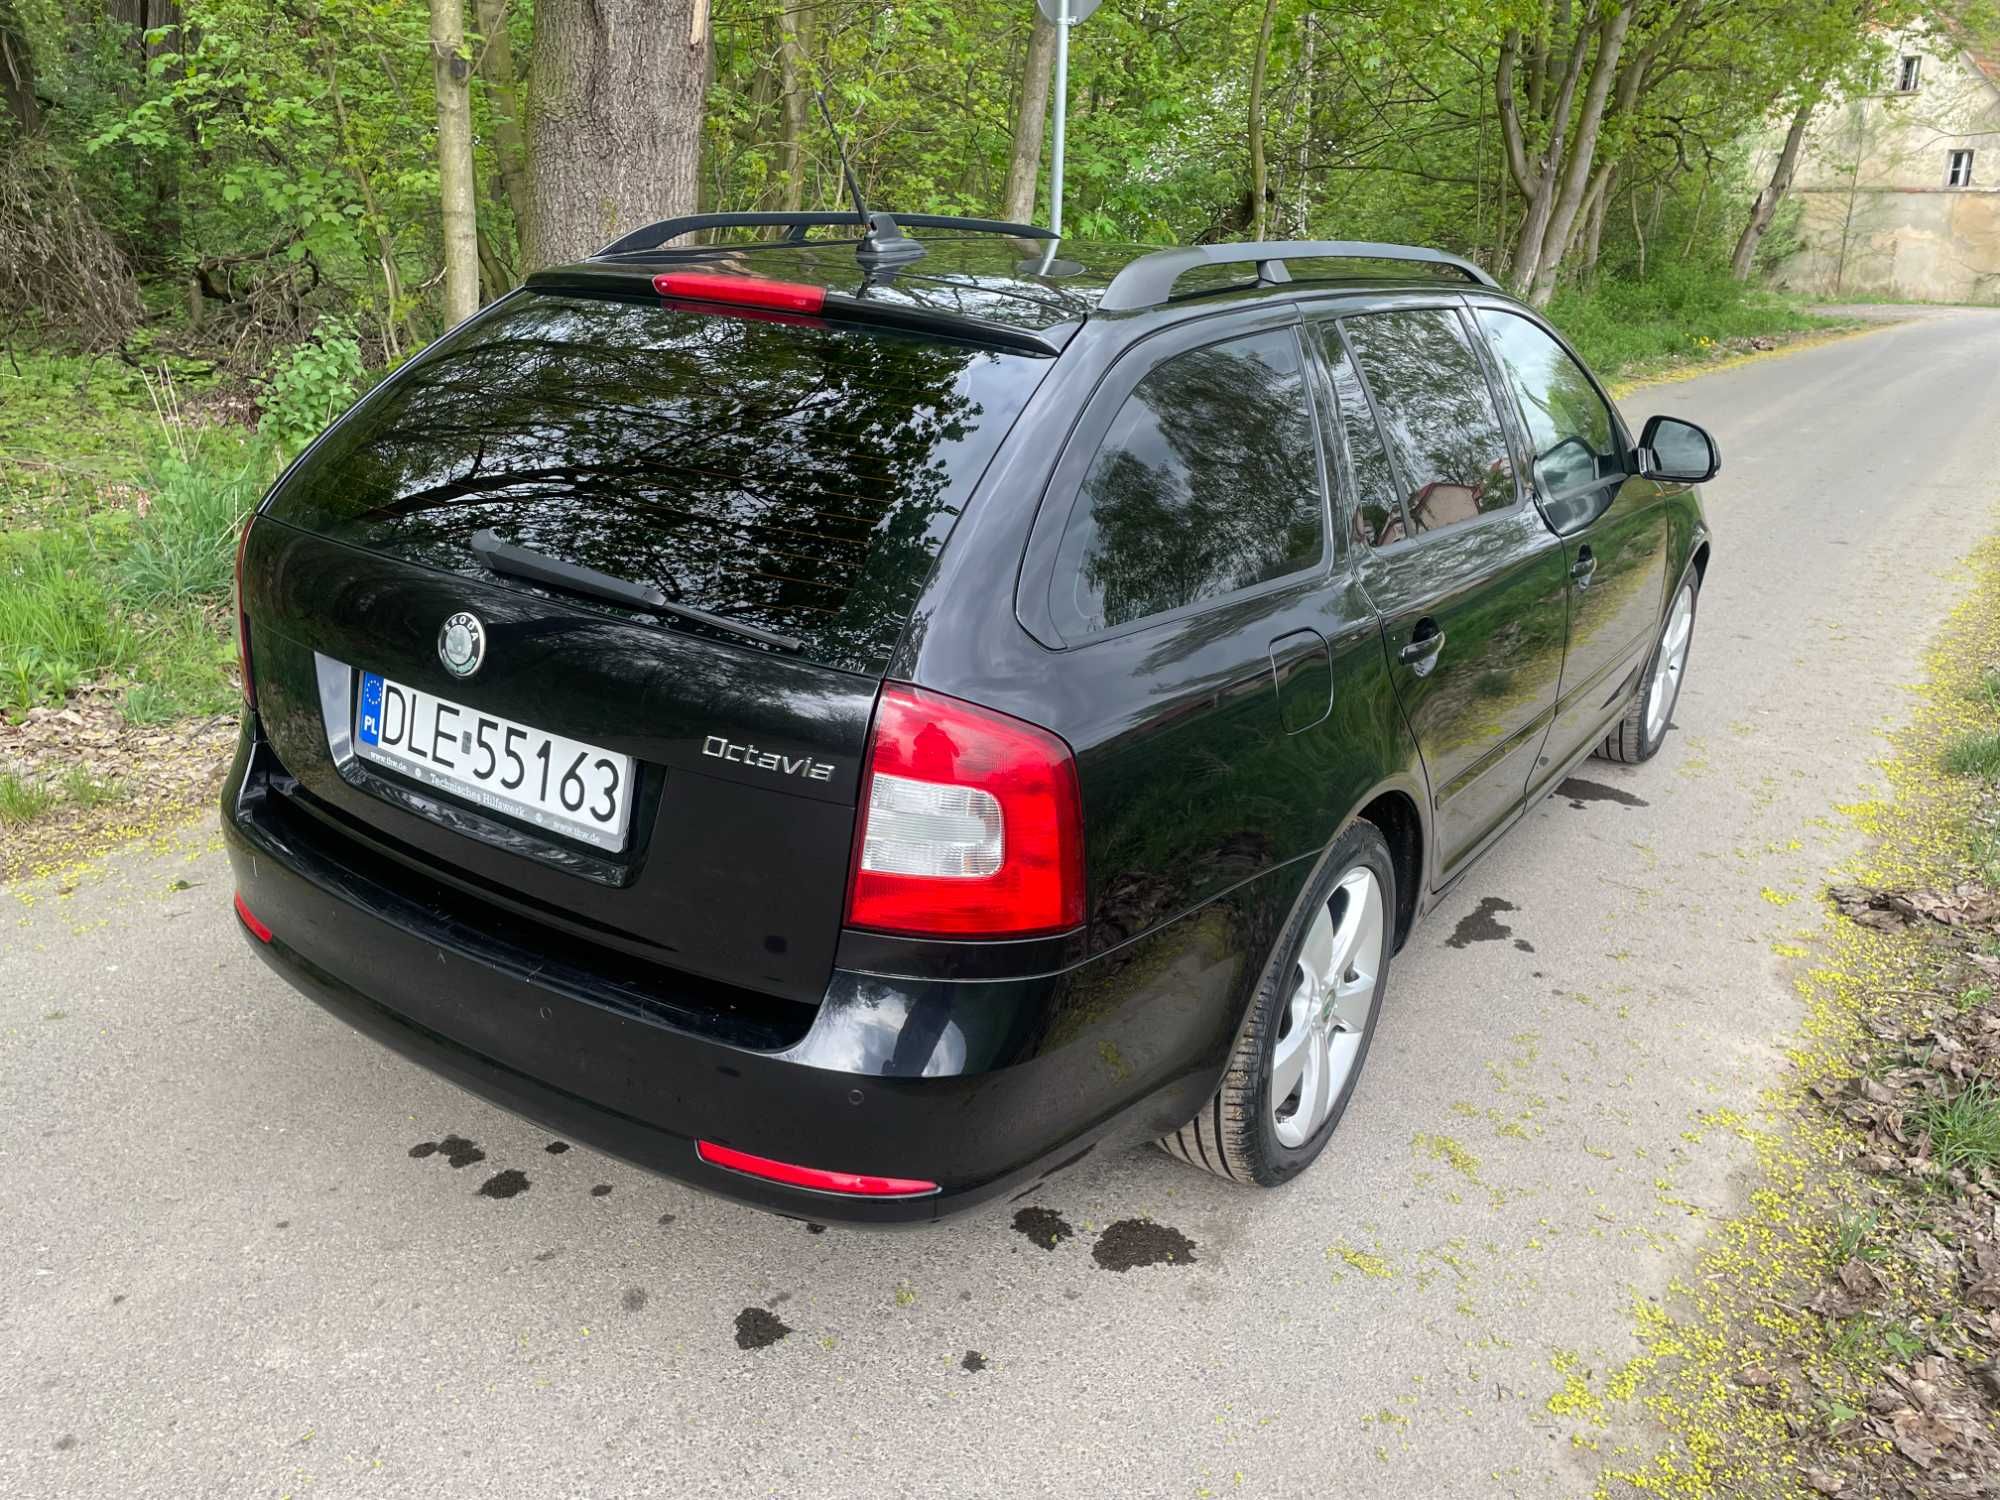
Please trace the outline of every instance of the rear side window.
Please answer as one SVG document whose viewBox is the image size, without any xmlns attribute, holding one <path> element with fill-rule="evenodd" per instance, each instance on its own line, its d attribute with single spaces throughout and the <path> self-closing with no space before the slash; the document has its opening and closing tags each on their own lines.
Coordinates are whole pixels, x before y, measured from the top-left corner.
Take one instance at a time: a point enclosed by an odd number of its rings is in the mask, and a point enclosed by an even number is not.
<svg viewBox="0 0 2000 1500">
<path fill-rule="evenodd" d="M 1411 535 L 1419 535 L 1512 506 L 1517 497 L 1512 462 L 1488 382 L 1457 313 L 1450 309 L 1422 308 L 1352 316 L 1340 324 L 1368 387 L 1382 431 L 1402 476 L 1404 509 Z"/>
<path fill-rule="evenodd" d="M 1354 506 L 1351 526 L 1353 539 L 1369 547 L 1386 546 L 1403 539 L 1406 533 L 1395 476 L 1359 377 L 1336 330 L 1324 323 L 1316 328 L 1338 400 Z"/>
<path fill-rule="evenodd" d="M 480 576 L 466 540 L 480 528 L 558 559 L 659 587 L 670 600 L 798 638 L 811 660 L 860 671 L 881 671 L 960 508 L 1051 361 L 854 325 L 814 325 L 680 309 L 654 303 L 536 293 L 518 296 L 405 371 L 352 415 L 280 488 L 270 512 L 282 520 L 429 566 Z"/>
<path fill-rule="evenodd" d="M 1544 493 L 1552 499 L 1587 486 L 1620 469 L 1611 413 L 1581 367 L 1552 336 L 1519 314 L 1481 308 L 1478 317 L 1514 391 L 1535 452 L 1536 469 Z"/>
<path fill-rule="evenodd" d="M 1296 334 L 1287 327 L 1176 354 L 1149 372 L 1123 401 L 1087 470 L 1059 552 L 1051 601 L 1059 630 L 1072 639 L 1226 595 L 1316 565 L 1324 551 L 1324 504 L 1315 435 Z"/>
</svg>

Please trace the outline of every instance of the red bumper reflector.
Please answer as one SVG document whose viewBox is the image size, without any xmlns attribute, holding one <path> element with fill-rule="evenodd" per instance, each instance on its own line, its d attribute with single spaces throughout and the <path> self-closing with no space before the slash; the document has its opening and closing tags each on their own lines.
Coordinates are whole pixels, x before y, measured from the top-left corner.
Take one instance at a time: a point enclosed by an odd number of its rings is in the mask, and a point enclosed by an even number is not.
<svg viewBox="0 0 2000 1500">
<path fill-rule="evenodd" d="M 825 288 L 745 276 L 695 272 L 661 273 L 652 280 L 659 295 L 785 312 L 817 314 L 824 310 Z"/>
<path fill-rule="evenodd" d="M 234 903 L 236 914 L 248 930 L 261 942 L 269 944 L 273 939 L 273 932 L 253 914 L 240 893 L 235 894 Z"/>
<path fill-rule="evenodd" d="M 696 1153 L 702 1161 L 754 1177 L 811 1190 L 857 1196 L 882 1197 L 916 1197 L 938 1192 L 938 1184 L 929 1181 L 824 1170 L 786 1163 L 698 1140 Z"/>
</svg>

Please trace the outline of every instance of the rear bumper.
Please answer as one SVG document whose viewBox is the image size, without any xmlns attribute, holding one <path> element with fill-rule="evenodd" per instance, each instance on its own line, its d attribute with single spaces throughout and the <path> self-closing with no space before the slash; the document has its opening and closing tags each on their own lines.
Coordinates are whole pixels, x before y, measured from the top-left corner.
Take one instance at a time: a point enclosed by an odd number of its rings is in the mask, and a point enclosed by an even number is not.
<svg viewBox="0 0 2000 1500">
<path fill-rule="evenodd" d="M 1188 1118 L 1213 1088 L 1234 1020 L 1182 998 L 1162 1016 L 1136 991 L 1076 1019 L 1077 973 L 1025 981 L 951 982 L 881 979 L 837 970 L 817 1012 L 800 1006 L 799 1036 L 772 1039 L 768 1025 L 696 1031 L 616 986 L 600 993 L 428 901 L 421 877 L 393 879 L 298 835 L 297 814 L 255 764 L 269 756 L 247 736 L 223 795 L 223 827 L 241 898 L 273 935 L 267 943 L 243 929 L 255 952 L 295 988 L 361 1031 L 444 1077 L 559 1134 L 701 1189 L 795 1218 L 882 1225 L 928 1221 L 1031 1185 L 1105 1141 L 1163 1133 Z M 874 1199 L 782 1186 L 707 1163 L 696 1155 L 697 1138 L 806 1167 L 936 1181 L 940 1191 L 925 1197 Z M 1085 991 L 1098 998 L 1106 989 L 1102 974 Z"/>
</svg>

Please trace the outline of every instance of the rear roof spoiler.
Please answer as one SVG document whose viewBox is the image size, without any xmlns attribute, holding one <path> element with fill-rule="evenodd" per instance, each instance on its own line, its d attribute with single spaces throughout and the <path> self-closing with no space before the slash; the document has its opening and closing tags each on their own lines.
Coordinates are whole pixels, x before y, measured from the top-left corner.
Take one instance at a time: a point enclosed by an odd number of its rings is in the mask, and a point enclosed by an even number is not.
<svg viewBox="0 0 2000 1500">
<path fill-rule="evenodd" d="M 1076 332 L 1077 322 L 1060 323 L 1038 331 L 965 314 L 942 311 L 827 289 L 822 311 L 816 315 L 764 312 L 731 304 L 716 303 L 716 309 L 745 317 L 815 322 L 822 319 L 857 322 L 1031 355 L 1052 356 L 1059 354 Z M 651 269 L 630 263 L 608 264 L 595 257 L 588 261 L 533 272 L 524 283 L 527 289 L 581 292 L 658 302 Z"/>
</svg>

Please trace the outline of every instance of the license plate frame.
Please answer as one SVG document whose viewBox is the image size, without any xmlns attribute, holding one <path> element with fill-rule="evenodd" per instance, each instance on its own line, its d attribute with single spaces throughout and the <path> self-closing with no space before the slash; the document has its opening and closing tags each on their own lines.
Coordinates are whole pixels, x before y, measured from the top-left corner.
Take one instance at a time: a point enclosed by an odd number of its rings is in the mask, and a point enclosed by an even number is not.
<svg viewBox="0 0 2000 1500">
<path fill-rule="evenodd" d="M 607 852 L 620 853 L 627 847 L 636 788 L 635 758 L 404 684 L 379 672 L 359 668 L 353 742 L 356 754 L 481 808 Z M 570 809 L 568 781 L 573 778 L 583 789 L 575 809 Z M 508 786 L 512 760 L 520 764 L 520 775 Z M 598 819 L 595 809 L 609 803 L 609 815 Z"/>
</svg>

